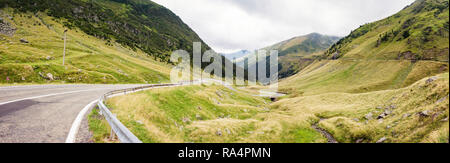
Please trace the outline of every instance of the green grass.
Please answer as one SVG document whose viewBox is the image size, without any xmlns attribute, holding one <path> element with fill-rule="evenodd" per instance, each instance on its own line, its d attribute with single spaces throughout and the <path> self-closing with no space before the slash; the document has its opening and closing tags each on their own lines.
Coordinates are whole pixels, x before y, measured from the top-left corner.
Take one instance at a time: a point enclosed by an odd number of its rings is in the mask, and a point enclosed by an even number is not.
<svg viewBox="0 0 450 163">
<path fill-rule="evenodd" d="M 93 135 L 91 139 L 92 140 L 97 143 L 100 143 L 111 142 L 107 140 L 109 139 L 111 129 L 108 123 L 104 118 L 103 116 L 99 114 L 99 110 L 98 108 L 94 108 L 88 117 L 88 121 L 89 129 Z"/>
<path fill-rule="evenodd" d="M 150 83 L 167 82 L 171 66 L 154 60 L 142 51 L 135 51 L 116 43 L 99 39 L 86 34 L 82 31 L 77 29 L 69 30 L 68 35 L 66 58 L 66 64 L 62 67 L 63 39 L 62 41 L 64 28 L 58 20 L 43 13 L 38 12 L 37 14 L 27 13 L 15 13 L 11 8 L 3 8 L 0 16 L 9 15 L 14 17 L 14 20 L 4 19 L 17 28 L 16 34 L 12 37 L 8 36 L 0 35 L 0 83 L 11 85 L 15 83 L 35 83 L 39 84 L 52 83 Z M 52 80 L 44 78 L 49 72 L 56 78 Z M 22 38 L 28 40 L 30 44 L 24 44 L 19 41 Z"/>
</svg>

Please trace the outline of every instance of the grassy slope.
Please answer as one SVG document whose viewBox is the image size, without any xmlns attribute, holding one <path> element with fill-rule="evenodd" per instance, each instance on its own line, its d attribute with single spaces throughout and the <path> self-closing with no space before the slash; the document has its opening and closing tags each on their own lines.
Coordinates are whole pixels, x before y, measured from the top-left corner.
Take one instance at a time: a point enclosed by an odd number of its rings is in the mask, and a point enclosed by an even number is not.
<svg viewBox="0 0 450 163">
<path fill-rule="evenodd" d="M 449 27 L 449 11 L 448 0 L 417 0 L 416 2 L 394 15 L 382 20 L 364 25 L 354 31 L 348 36 L 344 38 L 330 48 L 326 54 L 330 57 L 338 52 L 341 58 L 352 59 L 367 59 L 390 60 L 404 59 L 415 60 L 425 60 L 448 61 Z M 401 55 L 407 52 L 411 52 L 412 56 L 407 56 Z"/>
<path fill-rule="evenodd" d="M 399 89 L 354 94 L 344 93 L 326 93 L 317 95 L 288 98 L 279 101 L 272 105 L 276 107 L 297 114 L 311 114 L 315 117 L 324 119 L 318 125 L 327 130 L 340 142 L 355 142 L 359 140 L 363 142 L 375 142 L 383 137 L 387 138 L 387 142 L 448 142 L 448 134 L 449 124 L 448 120 L 449 112 L 449 101 L 448 97 L 449 91 L 449 74 L 445 73 L 438 76 L 437 80 L 427 84 L 428 77 L 407 87 Z M 376 117 L 387 110 L 393 113 L 382 120 L 377 120 Z M 428 111 L 429 116 L 422 117 L 417 114 L 424 111 Z M 373 115 L 373 120 L 368 120 L 364 117 L 371 112 Z"/>
<path fill-rule="evenodd" d="M 375 142 L 383 137 L 387 138 L 385 142 L 448 142 L 449 90 L 448 63 L 437 58 L 448 58 L 448 51 L 443 56 L 436 52 L 431 56 L 440 56 L 433 59 L 425 58 L 400 58 L 396 56 L 415 47 L 396 46 L 395 42 L 381 44 L 377 47 L 373 46 L 370 36 L 374 36 L 375 42 L 378 38 L 379 28 L 374 28 L 358 38 L 345 43 L 346 51 L 340 50 L 341 58 L 337 60 L 318 60 L 296 75 L 284 80 L 279 83 L 282 91 L 289 92 L 288 96 L 268 106 L 272 110 L 265 112 L 260 112 L 245 118 L 215 119 L 217 115 L 208 120 L 200 120 L 184 125 L 184 129 L 180 131 L 179 127 L 175 127 L 174 121 L 180 121 L 180 116 L 168 115 L 158 108 L 173 108 L 188 109 L 187 113 L 192 117 L 197 105 L 202 103 L 198 99 L 208 100 L 214 96 L 214 89 L 204 88 L 175 89 L 167 90 L 173 94 L 181 91 L 181 95 L 170 98 L 170 104 L 165 98 L 154 101 L 149 101 L 155 95 L 144 93 L 120 97 L 112 99 L 110 105 L 116 108 L 115 112 L 121 114 L 120 118 L 134 128 L 137 123 L 132 121 L 140 120 L 148 128 L 138 127 L 134 130 L 143 138 L 151 142 L 326 142 L 325 138 L 311 128 L 311 125 L 316 124 L 329 132 L 340 142 Z M 445 41 L 437 39 L 436 47 L 443 49 L 448 48 L 448 29 Z M 205 90 L 205 94 L 213 94 L 208 96 L 187 96 L 186 94 L 198 91 Z M 194 106 L 189 105 L 163 106 L 175 104 L 179 101 L 191 101 L 194 99 Z M 143 105 L 123 106 L 125 101 L 135 100 Z M 377 116 L 386 111 L 393 112 L 381 120 L 376 120 Z M 383 19 L 380 28 L 391 27 Z M 368 113 L 372 113 L 375 119 L 369 120 L 365 118 Z M 161 124 L 167 125 L 168 131 L 161 132 Z M 435 81 L 426 82 L 432 76 L 438 76 Z M 159 122 L 154 119 L 171 119 L 172 121 Z M 155 104 L 145 107 L 143 101 Z M 419 116 L 422 111 L 427 111 L 427 116 Z M 418 36 L 411 35 L 408 39 L 415 40 Z M 218 130 L 222 132 L 222 136 L 215 135 Z M 448 8 L 442 15 L 448 15 Z M 368 27 L 363 27 L 355 31 L 357 32 Z M 246 95 L 242 92 L 235 95 Z M 132 114 L 128 117 L 125 111 Z M 400 20 L 404 17 L 395 17 Z M 147 111 L 143 108 L 152 108 Z M 411 9 L 407 8 L 401 13 Z M 213 104 L 213 99 L 208 102 Z"/>
<path fill-rule="evenodd" d="M 61 23 L 72 30 L 76 28 L 88 34 L 105 40 L 117 42 L 124 46 L 130 47 L 134 49 L 139 49 L 152 56 L 162 61 L 169 62 L 171 52 L 180 49 L 192 51 L 192 44 L 194 41 L 203 42 L 194 31 L 187 26 L 179 17 L 166 8 L 148 0 L 74 0 L 68 1 L 50 0 L 17 1 L 15 0 L 0 0 L 0 8 L 7 6 L 15 8 L 17 12 L 23 13 L 28 12 L 43 12 L 53 17 L 64 20 Z M 204 44 L 202 50 L 209 49 L 208 45 Z"/>
<path fill-rule="evenodd" d="M 288 97 L 274 104 L 274 106 L 300 112 L 296 114 L 312 114 L 318 118 L 326 118 L 318 125 L 332 133 L 340 142 L 355 142 L 359 140 L 365 142 L 375 142 L 383 137 L 388 137 L 387 142 L 448 142 L 448 121 L 441 121 L 448 116 L 448 97 L 448 76 L 448 49 L 448 23 L 446 28 L 445 23 L 448 19 L 448 1 L 437 4 L 447 4 L 447 8 L 441 11 L 426 4 L 436 5 L 434 0 L 426 1 L 418 1 L 398 14 L 383 20 L 363 26 L 330 48 L 328 52 L 330 58 L 338 52 L 340 58 L 336 60 L 327 60 L 317 61 L 295 75 L 278 83 L 282 91 L 290 93 Z M 377 39 L 381 39 L 384 32 L 398 30 L 398 26 L 414 16 L 416 20 L 401 32 L 408 30 L 412 33 L 409 37 L 401 39 L 392 35 L 387 40 L 377 45 Z M 395 105 L 396 109 L 390 110 L 394 113 L 381 121 L 373 120 L 365 122 L 364 116 L 371 112 L 375 118 L 385 110 L 375 108 Z M 440 76 L 439 80 L 427 85 L 424 81 L 434 75 Z M 433 32 L 425 37 L 422 32 L 428 26 L 433 26 Z M 427 109 L 430 115 L 426 117 L 419 117 L 418 113 Z M 412 53 L 411 57 L 405 57 L 401 54 L 408 51 Z M 415 12 L 418 6 L 426 6 L 419 12 Z M 415 45 L 417 41 L 422 43 Z M 444 100 L 437 104 L 440 99 Z"/>
<path fill-rule="evenodd" d="M 300 73 L 282 82 L 281 89 L 286 92 L 290 92 L 298 94 L 314 94 L 330 92 L 343 92 L 354 93 L 401 88 L 409 85 L 425 77 L 441 73 L 448 72 L 448 61 L 449 53 L 448 49 L 449 41 L 448 21 L 449 17 L 448 0 L 419 0 L 395 15 L 376 22 L 367 24 L 357 29 L 334 45 L 326 52 L 329 58 L 336 56 L 340 58 L 339 60 L 327 60 L 317 61 Z M 406 38 L 402 33 L 409 31 L 410 35 Z M 381 41 L 385 34 L 386 36 L 385 41 Z M 441 9 L 443 6 L 448 7 Z"/>
<path fill-rule="evenodd" d="M 253 91 L 245 90 L 233 91 L 220 86 L 189 86 L 180 88 L 165 88 L 136 93 L 130 95 L 112 98 L 106 103 L 113 108 L 113 112 L 117 114 L 119 119 L 136 134 L 139 138 L 145 142 L 204 142 L 208 143 L 215 142 L 221 143 L 230 142 L 299 142 L 303 143 L 312 142 L 326 142 L 325 138 L 308 125 L 304 125 L 306 121 L 318 121 L 318 119 L 311 118 L 313 115 L 295 115 L 279 110 L 273 111 L 263 108 L 268 107 L 267 101 L 261 98 L 252 96 Z M 106 137 L 95 139 L 101 143 Z M 189 118 L 190 122 L 183 122 L 185 118 Z M 105 132 L 104 136 L 109 135 Z"/>
<path fill-rule="evenodd" d="M 33 14 L 29 13 L 13 14 L 12 9 L 2 9 L 1 13 L 3 18 L 7 18 L 7 15 L 12 16 L 14 20 L 6 20 L 11 24 L 18 29 L 13 37 L 0 35 L 0 53 L 2 54 L 0 60 L 0 83 L 47 83 L 49 82 L 56 83 L 143 83 L 147 82 L 152 83 L 168 81 L 170 66 L 153 60 L 144 53 L 140 51 L 135 52 L 118 44 L 107 45 L 107 42 L 88 35 L 81 31 L 77 30 L 69 30 L 68 35 L 66 59 L 66 69 L 62 66 L 63 36 L 64 27 L 61 25 L 60 20 L 50 17 L 43 13 Z M 54 76 L 55 82 L 45 79 L 39 75 L 40 71 L 44 76 L 49 72 Z M 30 44 L 25 44 L 18 41 L 22 38 L 28 40 Z M 8 76 L 10 81 L 5 81 Z"/>
</svg>

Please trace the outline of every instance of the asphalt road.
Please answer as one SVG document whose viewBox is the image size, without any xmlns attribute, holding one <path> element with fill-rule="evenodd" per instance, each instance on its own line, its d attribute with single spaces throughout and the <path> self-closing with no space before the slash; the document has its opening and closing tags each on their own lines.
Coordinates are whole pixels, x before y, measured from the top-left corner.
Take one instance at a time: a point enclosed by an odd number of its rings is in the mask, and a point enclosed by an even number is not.
<svg viewBox="0 0 450 163">
<path fill-rule="evenodd" d="M 87 105 L 109 91 L 134 87 L 143 85 L 37 85 L 35 86 L 24 86 L 0 87 L 0 143 L 64 143 L 74 120 L 82 109 Z M 86 127 L 81 127 L 79 132 L 84 133 L 88 132 Z"/>
</svg>

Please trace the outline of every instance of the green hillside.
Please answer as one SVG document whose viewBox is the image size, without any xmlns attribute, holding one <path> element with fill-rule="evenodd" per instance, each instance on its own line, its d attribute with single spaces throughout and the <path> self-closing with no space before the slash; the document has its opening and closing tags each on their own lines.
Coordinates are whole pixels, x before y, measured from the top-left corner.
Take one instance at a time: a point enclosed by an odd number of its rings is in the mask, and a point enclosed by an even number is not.
<svg viewBox="0 0 450 163">
<path fill-rule="evenodd" d="M 328 48 L 339 40 L 339 37 L 322 35 L 317 33 L 312 33 L 307 35 L 295 37 L 290 39 L 273 45 L 260 50 L 265 50 L 269 51 L 274 50 L 278 50 L 279 58 L 279 78 L 285 78 L 293 75 L 297 73 L 304 68 L 315 61 L 318 57 L 316 56 L 323 54 L 327 48 Z M 258 64 L 252 63 L 248 63 L 249 67 L 255 66 Z M 246 62 L 242 58 L 237 60 L 239 62 Z M 238 63 L 238 65 L 243 65 L 243 63 Z M 254 53 L 251 54 L 254 55 Z"/>
<path fill-rule="evenodd" d="M 448 143 L 449 128 L 448 123 L 449 109 L 448 105 L 449 83 L 449 65 L 448 61 L 449 53 L 449 11 L 448 0 L 418 0 L 398 13 L 385 19 L 364 25 L 354 31 L 348 36 L 342 39 L 328 49 L 322 57 L 295 75 L 279 82 L 280 90 L 290 94 L 272 105 L 284 111 L 310 115 L 323 120 L 318 122 L 318 126 L 324 129 L 334 136 L 340 142 L 392 142 L 396 143 L 415 142 L 434 142 Z"/>
<path fill-rule="evenodd" d="M 109 41 L 115 41 L 124 46 L 130 47 L 133 49 L 139 49 L 163 61 L 169 61 L 171 52 L 175 50 L 182 49 L 192 52 L 192 42 L 196 41 L 202 42 L 198 35 L 194 32 L 177 16 L 169 10 L 164 7 L 150 1 L 138 0 L 73 0 L 67 1 L 51 0 L 18 1 L 14 0 L 0 0 L 1 4 L 0 9 L 6 6 L 16 9 L 15 13 L 24 13 L 28 12 L 33 13 L 42 12 L 56 19 L 70 29 L 79 29 L 87 34 Z M 203 50 L 210 49 L 206 44 Z"/>
<path fill-rule="evenodd" d="M 283 91 L 310 94 L 316 94 L 330 92 L 341 92 L 358 93 L 381 90 L 401 88 L 409 85 L 423 78 L 437 74 L 448 72 L 449 42 L 449 31 L 448 24 L 449 16 L 448 1 L 424 0 L 419 0 L 398 13 L 385 19 L 372 23 L 366 24 L 355 30 L 348 36 L 342 39 L 332 46 L 325 54 L 325 59 L 316 61 L 311 65 L 296 75 L 283 81 L 286 85 L 282 86 Z M 399 34 L 405 32 L 411 35 L 407 35 Z"/>
<path fill-rule="evenodd" d="M 449 43 L 449 7 L 448 0 L 419 0 L 398 13 L 385 19 L 364 25 L 354 31 L 348 36 L 342 39 L 331 47 L 326 53 L 328 58 L 361 59 L 398 60 L 423 60 L 448 61 L 449 53 L 448 45 Z"/>
<path fill-rule="evenodd" d="M 321 35 L 317 33 L 314 33 L 303 36 L 295 37 L 289 40 L 288 40 L 263 49 L 270 51 L 271 50 L 279 50 L 279 64 L 282 66 L 279 66 L 279 78 L 285 78 L 291 76 L 297 73 L 301 70 L 306 67 L 310 64 L 315 60 L 315 56 L 322 53 L 333 44 L 339 40 L 339 37 L 331 36 Z"/>
<path fill-rule="evenodd" d="M 151 83 L 167 81 L 172 65 L 169 60 L 172 51 L 181 49 L 187 51 L 192 55 L 193 42 L 202 42 L 202 52 L 209 48 L 180 18 L 164 7 L 150 1 L 138 0 L 72 0 L 68 1 L 50 0 L 23 1 L 7 0 L 0 0 L 0 83 L 4 84 L 25 83 Z M 68 29 L 67 36 L 67 49 L 66 64 L 62 66 L 64 41 L 64 29 Z"/>
</svg>

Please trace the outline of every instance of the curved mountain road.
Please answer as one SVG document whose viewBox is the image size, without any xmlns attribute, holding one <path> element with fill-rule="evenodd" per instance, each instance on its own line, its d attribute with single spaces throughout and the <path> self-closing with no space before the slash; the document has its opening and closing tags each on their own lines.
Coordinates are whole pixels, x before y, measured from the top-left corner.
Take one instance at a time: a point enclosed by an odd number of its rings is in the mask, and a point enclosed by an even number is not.
<svg viewBox="0 0 450 163">
<path fill-rule="evenodd" d="M 100 98 L 104 94 L 110 91 L 120 89 L 142 86 L 143 85 L 36 85 L 34 86 L 22 86 L 0 87 L 0 143 L 64 143 L 74 121 L 81 110 L 87 105 L 93 101 Z M 81 130 L 88 130 L 82 127 Z M 84 133 L 89 131 L 80 131 Z"/>
</svg>

